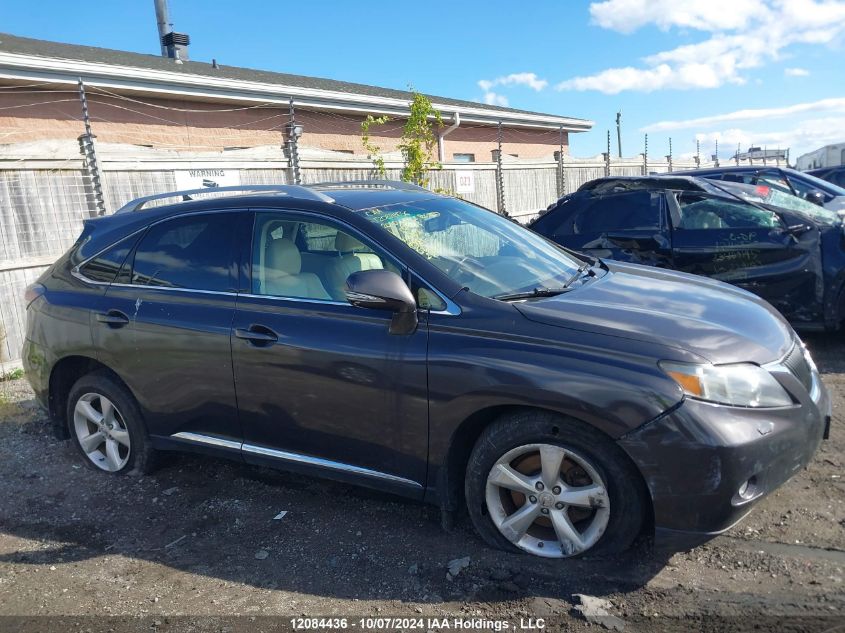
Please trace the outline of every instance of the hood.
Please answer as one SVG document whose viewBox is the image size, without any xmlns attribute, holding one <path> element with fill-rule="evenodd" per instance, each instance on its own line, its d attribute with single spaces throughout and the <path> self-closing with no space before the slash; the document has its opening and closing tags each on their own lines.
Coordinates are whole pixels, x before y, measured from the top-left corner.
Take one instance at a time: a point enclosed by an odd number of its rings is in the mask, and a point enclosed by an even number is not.
<svg viewBox="0 0 845 633">
<path fill-rule="evenodd" d="M 640 340 L 687 350 L 713 363 L 753 362 L 763 364 L 782 358 L 793 344 L 793 331 L 776 310 L 763 300 L 743 290 L 711 279 L 638 265 L 608 262 L 609 272 L 573 291 L 546 299 L 513 304 L 527 319 L 545 324 Z"/>
</svg>

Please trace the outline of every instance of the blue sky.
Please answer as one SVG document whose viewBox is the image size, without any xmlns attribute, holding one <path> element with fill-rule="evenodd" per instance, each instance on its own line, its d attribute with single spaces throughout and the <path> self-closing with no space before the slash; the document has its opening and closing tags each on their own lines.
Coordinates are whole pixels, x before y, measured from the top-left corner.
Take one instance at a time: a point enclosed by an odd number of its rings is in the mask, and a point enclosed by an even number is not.
<svg viewBox="0 0 845 633">
<path fill-rule="evenodd" d="M 571 138 L 573 155 L 592 156 L 604 150 L 607 130 L 613 129 L 617 109 L 623 112 L 623 153 L 629 157 L 642 151 L 643 133 L 649 131 L 649 155 L 665 155 L 671 135 L 675 155 L 692 154 L 699 137 L 703 155 L 710 155 L 717 137 L 723 158 L 734 152 L 737 145 L 791 146 L 793 158 L 828 142 L 845 141 L 845 0 L 631 0 L 506 2 L 497 0 L 443 3 L 319 0 L 305 2 L 169 0 L 174 29 L 191 34 L 191 59 L 316 76 L 400 88 L 411 85 L 425 93 L 511 105 L 518 108 L 595 120 L 595 130 Z M 154 54 L 158 53 L 153 0 L 115 0 L 84 5 L 63 0 L 40 0 L 36 3 L 7 3 L 0 30 L 32 37 Z"/>
</svg>

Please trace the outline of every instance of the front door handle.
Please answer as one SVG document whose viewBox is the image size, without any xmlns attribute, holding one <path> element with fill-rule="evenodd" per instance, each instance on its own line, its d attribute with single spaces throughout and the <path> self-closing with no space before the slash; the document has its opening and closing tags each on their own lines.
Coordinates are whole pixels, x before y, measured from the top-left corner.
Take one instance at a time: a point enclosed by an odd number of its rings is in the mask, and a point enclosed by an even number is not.
<svg viewBox="0 0 845 633">
<path fill-rule="evenodd" d="M 118 310 L 109 310 L 109 312 L 96 314 L 96 320 L 101 323 L 103 323 L 113 328 L 119 328 L 124 326 L 129 323 L 129 316 Z"/>
<path fill-rule="evenodd" d="M 240 328 L 235 328 L 234 333 L 237 338 L 243 339 L 256 346 L 268 346 L 278 341 L 278 335 L 269 328 L 259 325 L 251 325 L 248 329 Z"/>
</svg>

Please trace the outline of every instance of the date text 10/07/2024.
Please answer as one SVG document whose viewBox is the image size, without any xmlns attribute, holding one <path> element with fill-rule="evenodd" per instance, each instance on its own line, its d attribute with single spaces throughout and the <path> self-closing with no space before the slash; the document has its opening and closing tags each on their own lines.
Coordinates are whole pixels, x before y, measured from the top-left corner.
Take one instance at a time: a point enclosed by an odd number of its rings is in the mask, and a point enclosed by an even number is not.
<svg viewBox="0 0 845 633">
<path fill-rule="evenodd" d="M 546 624 L 544 618 L 521 618 L 515 622 L 507 620 L 490 620 L 481 618 L 417 617 L 392 617 L 330 618 L 299 617 L 290 619 L 291 628 L 296 631 L 309 631 L 355 629 L 370 631 L 419 630 L 423 631 L 442 630 L 469 631 L 496 631 L 513 630 L 517 631 L 544 630 Z"/>
</svg>

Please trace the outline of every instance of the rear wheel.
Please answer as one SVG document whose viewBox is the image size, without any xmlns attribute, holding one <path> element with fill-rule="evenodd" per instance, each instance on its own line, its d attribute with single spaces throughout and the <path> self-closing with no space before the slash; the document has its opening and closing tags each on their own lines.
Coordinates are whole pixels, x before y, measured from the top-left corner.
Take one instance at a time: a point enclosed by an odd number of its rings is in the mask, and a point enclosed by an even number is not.
<svg viewBox="0 0 845 633">
<path fill-rule="evenodd" d="M 552 558 L 570 557 L 586 553 L 617 552 L 626 549 L 642 530 L 646 507 L 641 479 L 625 455 L 612 441 L 593 429 L 577 422 L 542 412 L 524 412 L 503 417 L 485 430 L 477 442 L 468 463 L 465 489 L 469 513 L 477 530 L 488 543 L 504 549 L 517 549 L 535 555 Z"/>
<path fill-rule="evenodd" d="M 106 372 L 95 372 L 79 379 L 71 389 L 68 400 L 67 420 L 72 441 L 84 456 L 86 464 L 95 469 L 115 474 L 140 474 L 148 472 L 152 468 L 153 452 L 146 434 L 137 403 L 129 391 Z"/>
</svg>

